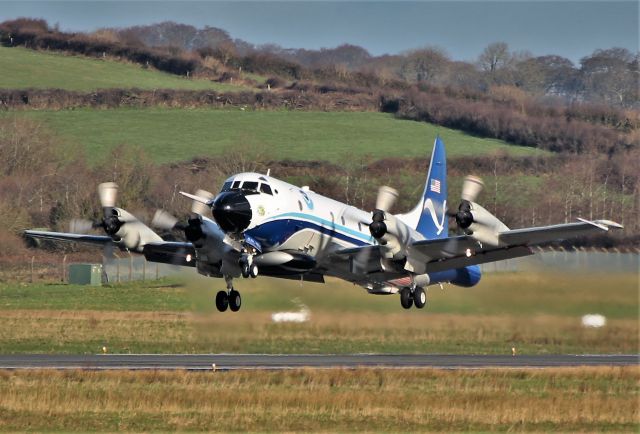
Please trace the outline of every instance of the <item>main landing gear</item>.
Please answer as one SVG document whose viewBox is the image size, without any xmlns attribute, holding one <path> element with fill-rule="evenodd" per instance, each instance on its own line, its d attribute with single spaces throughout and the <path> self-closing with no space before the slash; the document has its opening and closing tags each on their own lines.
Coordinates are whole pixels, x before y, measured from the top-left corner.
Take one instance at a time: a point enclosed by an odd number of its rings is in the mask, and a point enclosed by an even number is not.
<svg viewBox="0 0 640 434">
<path fill-rule="evenodd" d="M 416 308 L 422 309 L 426 304 L 426 294 L 423 288 L 417 287 L 412 290 L 411 288 L 405 288 L 400 291 L 400 298 L 401 306 L 405 309 L 410 309 L 414 304 Z"/>
<path fill-rule="evenodd" d="M 228 308 L 229 309 L 234 312 L 236 312 L 240 309 L 242 301 L 241 296 L 239 292 L 232 287 L 232 278 L 225 278 L 227 283 L 227 291 L 219 291 L 216 296 L 215 300 L 217 309 L 221 312 L 225 312 Z"/>
</svg>

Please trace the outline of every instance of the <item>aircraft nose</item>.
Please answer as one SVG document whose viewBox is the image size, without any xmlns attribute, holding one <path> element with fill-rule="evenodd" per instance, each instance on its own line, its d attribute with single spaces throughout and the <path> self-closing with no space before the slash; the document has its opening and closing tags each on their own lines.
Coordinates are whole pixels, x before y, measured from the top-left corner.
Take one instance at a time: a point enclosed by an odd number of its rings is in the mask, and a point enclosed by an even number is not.
<svg viewBox="0 0 640 434">
<path fill-rule="evenodd" d="M 252 211 L 249 202 L 241 192 L 235 191 L 228 191 L 220 194 L 215 198 L 212 204 L 212 213 L 215 220 L 222 230 L 226 232 L 237 233 L 242 231 L 248 227 L 251 221 L 252 215 Z"/>
</svg>

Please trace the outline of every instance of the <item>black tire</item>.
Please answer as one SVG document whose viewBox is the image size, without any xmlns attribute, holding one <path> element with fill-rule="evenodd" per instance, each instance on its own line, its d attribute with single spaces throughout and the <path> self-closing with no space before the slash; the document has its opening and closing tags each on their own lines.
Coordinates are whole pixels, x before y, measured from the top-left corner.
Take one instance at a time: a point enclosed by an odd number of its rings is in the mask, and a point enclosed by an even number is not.
<svg viewBox="0 0 640 434">
<path fill-rule="evenodd" d="M 229 298 L 226 291 L 219 291 L 216 296 L 216 301 L 215 299 L 217 309 L 221 312 L 225 312 L 229 306 Z"/>
<path fill-rule="evenodd" d="M 256 264 L 251 264 L 251 266 L 249 268 L 249 273 L 251 278 L 256 278 L 258 275 L 258 268 Z"/>
<path fill-rule="evenodd" d="M 408 288 L 406 288 L 400 291 L 400 298 L 401 304 L 404 309 L 409 309 L 411 308 L 413 304 L 413 300 L 411 292 Z"/>
<path fill-rule="evenodd" d="M 228 301 L 229 307 L 231 311 L 236 312 L 240 309 L 241 305 L 241 297 L 239 292 L 235 290 L 232 289 L 229 293 L 228 297 Z"/>
<path fill-rule="evenodd" d="M 418 287 L 414 290 L 413 295 L 413 301 L 416 308 L 421 309 L 426 305 L 426 294 L 423 288 Z"/>
<path fill-rule="evenodd" d="M 248 264 L 244 263 L 245 264 L 241 264 L 241 274 L 243 278 L 248 278 L 250 275 L 250 268 Z"/>
</svg>

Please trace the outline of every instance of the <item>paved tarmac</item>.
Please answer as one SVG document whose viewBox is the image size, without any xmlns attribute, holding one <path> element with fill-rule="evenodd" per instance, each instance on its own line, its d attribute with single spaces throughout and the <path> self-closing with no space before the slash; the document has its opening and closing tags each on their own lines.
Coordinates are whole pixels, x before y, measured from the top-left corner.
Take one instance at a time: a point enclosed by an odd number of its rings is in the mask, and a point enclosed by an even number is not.
<svg viewBox="0 0 640 434">
<path fill-rule="evenodd" d="M 258 369 L 327 368 L 352 368 L 365 367 L 388 368 L 424 368 L 428 367 L 449 369 L 498 368 L 537 368 L 591 366 L 619 366 L 640 365 L 640 355 L 481 355 L 397 354 L 298 355 L 232 354 L 130 354 L 66 355 L 44 354 L 29 354 L 25 355 L 0 355 L 0 369 L 79 369 L 102 370 L 147 370 L 151 369 L 174 370 L 214 370 L 221 370 Z"/>
</svg>

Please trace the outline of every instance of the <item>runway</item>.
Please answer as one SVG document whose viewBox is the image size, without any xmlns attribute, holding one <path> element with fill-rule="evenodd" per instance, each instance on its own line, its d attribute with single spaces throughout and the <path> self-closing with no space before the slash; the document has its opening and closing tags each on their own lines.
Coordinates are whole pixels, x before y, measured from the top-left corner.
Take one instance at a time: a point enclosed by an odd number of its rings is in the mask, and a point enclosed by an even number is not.
<svg viewBox="0 0 640 434">
<path fill-rule="evenodd" d="M 304 368 L 352 368 L 365 367 L 388 368 L 433 368 L 456 369 L 491 368 L 535 368 L 597 366 L 623 366 L 640 365 L 640 355 L 477 355 L 397 354 L 299 355 L 234 354 L 184 354 L 66 355 L 28 354 L 26 355 L 0 355 L 0 369 L 77 369 L 100 370 L 211 370 L 287 369 Z"/>
</svg>

